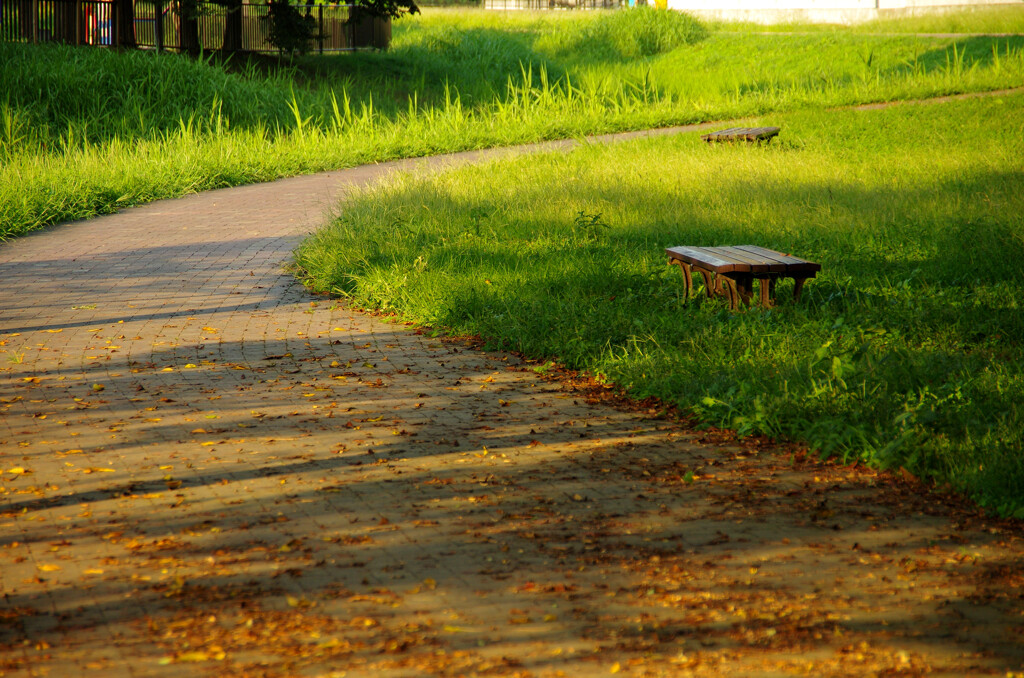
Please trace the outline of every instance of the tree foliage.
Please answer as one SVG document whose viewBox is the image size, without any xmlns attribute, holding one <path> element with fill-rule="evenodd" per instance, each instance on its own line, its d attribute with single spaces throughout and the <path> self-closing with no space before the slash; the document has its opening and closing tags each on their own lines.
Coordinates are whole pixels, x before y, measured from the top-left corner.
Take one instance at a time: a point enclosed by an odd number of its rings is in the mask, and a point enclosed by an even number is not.
<svg viewBox="0 0 1024 678">
<path fill-rule="evenodd" d="M 310 44 L 316 33 L 316 22 L 309 14 L 303 15 L 296 6 L 292 5 L 289 0 L 271 0 L 268 4 L 268 13 L 264 19 L 268 25 L 268 40 L 273 45 L 283 54 L 292 55 L 297 53 L 304 54 L 309 48 Z"/>
<path fill-rule="evenodd" d="M 353 3 L 357 11 L 355 14 L 366 14 L 383 18 L 389 18 L 396 19 L 406 14 L 417 14 L 420 10 L 413 0 L 354 0 Z"/>
</svg>

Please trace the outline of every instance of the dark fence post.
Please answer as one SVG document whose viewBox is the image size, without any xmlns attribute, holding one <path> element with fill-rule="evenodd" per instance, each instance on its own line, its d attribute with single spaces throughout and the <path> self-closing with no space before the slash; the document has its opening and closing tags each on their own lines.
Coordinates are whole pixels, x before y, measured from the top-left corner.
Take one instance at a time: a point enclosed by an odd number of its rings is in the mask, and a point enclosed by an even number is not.
<svg viewBox="0 0 1024 678">
<path fill-rule="evenodd" d="M 40 0 L 32 0 L 31 5 L 31 19 L 32 25 L 31 38 L 32 44 L 37 44 L 39 41 L 39 19 L 40 15 L 39 8 L 39 4 Z"/>
<path fill-rule="evenodd" d="M 163 50 L 163 41 L 164 37 L 163 30 L 163 0 L 155 0 L 154 4 L 155 12 L 155 26 L 154 24 L 156 49 L 159 54 Z"/>
<path fill-rule="evenodd" d="M 322 55 L 324 51 L 324 26 L 323 5 L 318 5 L 318 36 L 319 54 Z"/>
<path fill-rule="evenodd" d="M 111 33 L 111 46 L 115 48 L 119 47 L 121 43 L 120 39 L 121 35 L 120 16 L 120 0 L 110 0 L 111 6 L 110 5 L 111 15 L 110 19 Z"/>
</svg>

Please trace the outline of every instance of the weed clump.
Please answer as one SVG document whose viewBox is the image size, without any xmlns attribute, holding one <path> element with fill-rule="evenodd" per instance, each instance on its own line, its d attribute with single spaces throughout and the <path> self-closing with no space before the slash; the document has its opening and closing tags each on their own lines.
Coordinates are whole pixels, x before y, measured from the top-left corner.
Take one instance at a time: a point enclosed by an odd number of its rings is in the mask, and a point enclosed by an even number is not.
<svg viewBox="0 0 1024 678">
<path fill-rule="evenodd" d="M 708 30 L 700 21 L 685 13 L 674 11 L 663 11 L 650 7 L 640 7 L 629 11 L 618 11 L 603 14 L 582 33 L 580 47 L 584 50 L 593 50 L 601 52 L 605 55 L 625 59 L 650 57 L 669 52 L 677 48 L 704 40 L 708 35 Z"/>
<path fill-rule="evenodd" d="M 496 90 L 495 84 L 502 85 L 510 74 L 518 74 L 523 68 L 534 69 L 545 68 L 551 76 L 558 78 L 563 72 L 560 67 L 532 48 L 524 39 L 513 32 L 481 27 L 442 26 L 419 31 L 394 47 L 389 57 L 400 63 L 415 64 L 416 69 L 422 71 L 424 80 L 447 81 L 458 88 L 460 93 L 480 96 L 493 95 Z"/>
</svg>

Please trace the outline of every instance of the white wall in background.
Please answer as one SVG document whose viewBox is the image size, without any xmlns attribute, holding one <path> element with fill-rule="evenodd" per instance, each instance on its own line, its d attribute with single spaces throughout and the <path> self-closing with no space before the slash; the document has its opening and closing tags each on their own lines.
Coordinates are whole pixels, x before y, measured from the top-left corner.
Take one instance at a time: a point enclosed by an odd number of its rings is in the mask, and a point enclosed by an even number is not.
<svg viewBox="0 0 1024 678">
<path fill-rule="evenodd" d="M 668 0 L 668 8 L 686 11 L 703 18 L 748 21 L 763 23 L 777 23 L 789 21 L 804 21 L 849 24 L 889 16 L 907 15 L 990 5 L 1015 5 L 1024 11 L 1024 2 L 1018 0 L 911 0 Z"/>
</svg>

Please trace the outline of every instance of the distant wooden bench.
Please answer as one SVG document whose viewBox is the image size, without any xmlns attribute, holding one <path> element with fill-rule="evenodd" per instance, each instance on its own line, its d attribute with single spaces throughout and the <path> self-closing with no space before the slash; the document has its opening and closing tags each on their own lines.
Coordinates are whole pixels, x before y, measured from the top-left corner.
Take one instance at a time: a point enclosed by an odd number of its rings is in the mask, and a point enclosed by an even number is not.
<svg viewBox="0 0 1024 678">
<path fill-rule="evenodd" d="M 822 265 L 782 253 L 752 245 L 721 247 L 694 247 L 684 246 L 668 248 L 669 264 L 678 265 L 683 273 L 686 299 L 690 297 L 693 288 L 692 270 L 696 270 L 702 276 L 708 297 L 727 296 L 730 301 L 730 308 L 736 310 L 740 301 L 748 305 L 752 297 L 753 279 L 759 279 L 759 301 L 763 307 L 768 308 L 774 305 L 775 283 L 780 278 L 794 278 L 794 300 L 798 300 L 806 279 L 815 277 Z"/>
<path fill-rule="evenodd" d="M 778 135 L 780 131 L 780 127 L 757 127 L 755 128 L 731 128 L 717 131 L 702 135 L 701 139 L 708 143 L 717 142 L 742 140 L 748 142 L 755 142 L 759 143 L 763 140 L 766 144 L 773 138 Z"/>
</svg>

